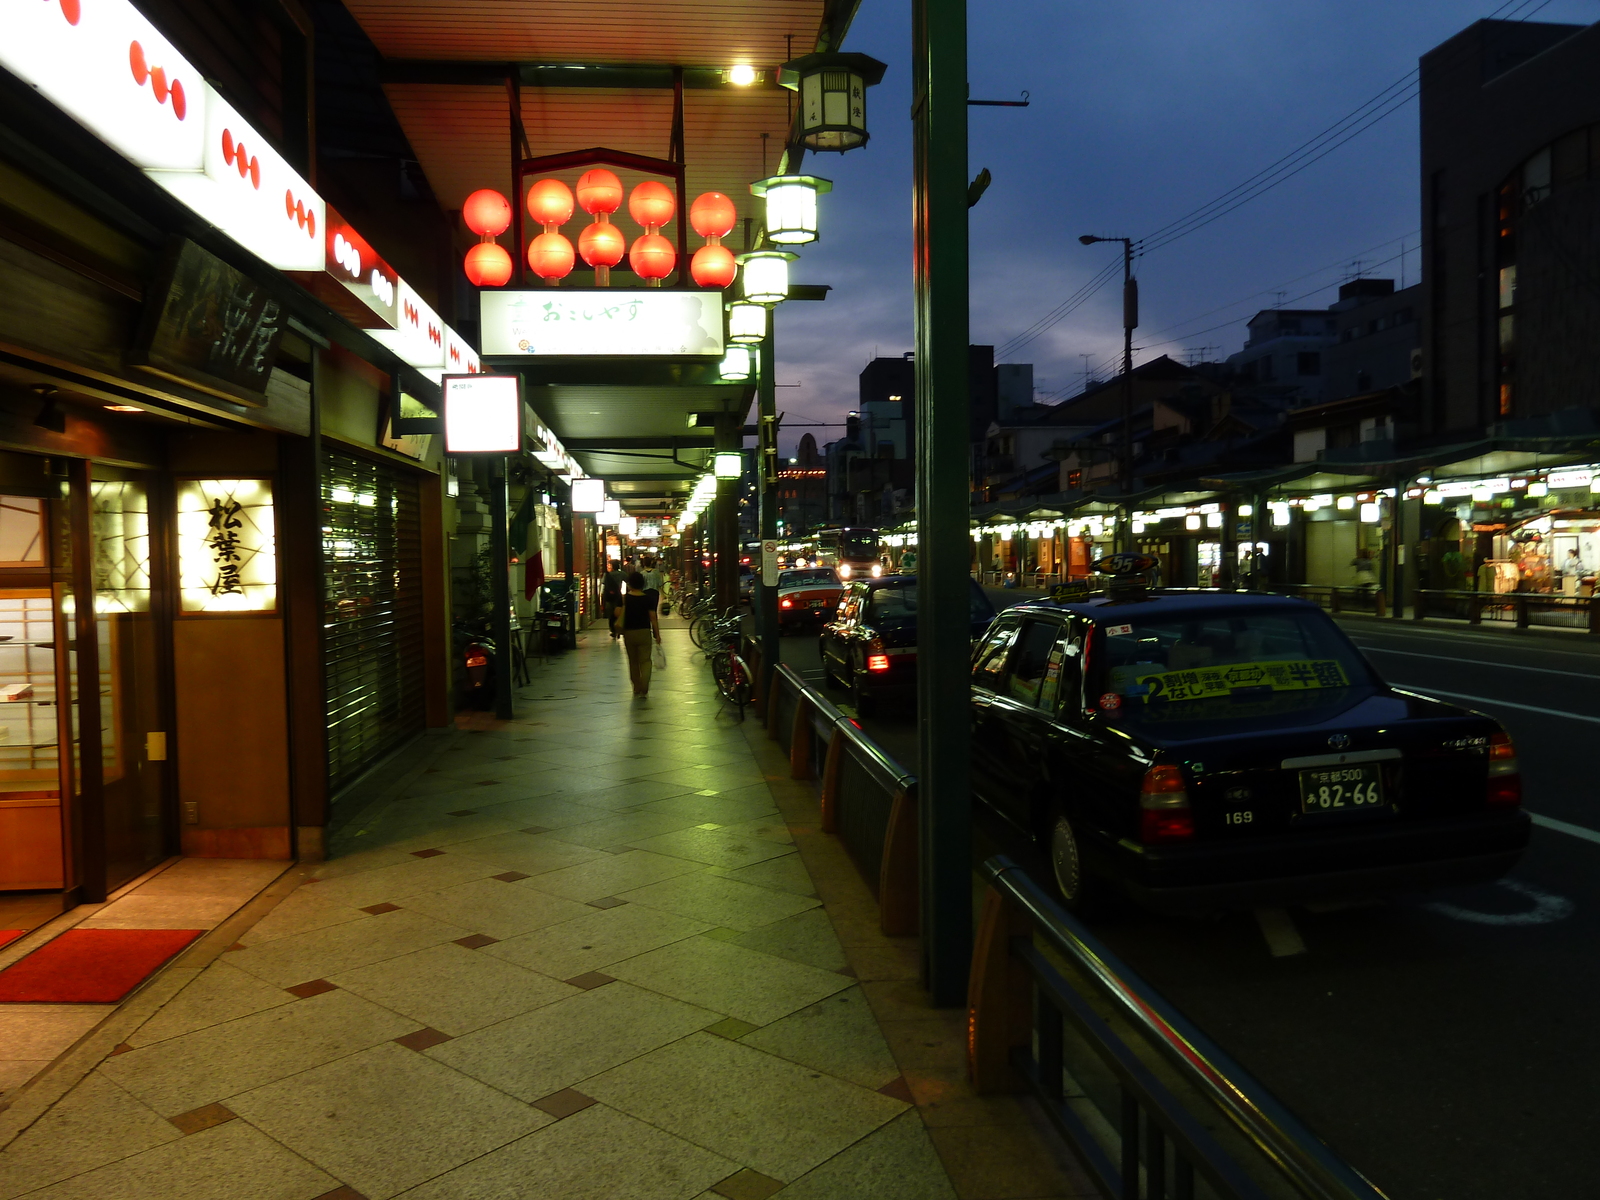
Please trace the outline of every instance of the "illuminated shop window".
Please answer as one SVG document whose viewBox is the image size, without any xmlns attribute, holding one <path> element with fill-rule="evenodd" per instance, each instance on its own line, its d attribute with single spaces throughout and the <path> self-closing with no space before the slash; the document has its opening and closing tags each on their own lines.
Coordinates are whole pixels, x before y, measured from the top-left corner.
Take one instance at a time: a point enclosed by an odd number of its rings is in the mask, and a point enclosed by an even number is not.
<svg viewBox="0 0 1600 1200">
<path fill-rule="evenodd" d="M 261 479 L 201 479 L 179 481 L 177 488 L 177 508 L 181 610 L 185 613 L 250 612 L 277 610 L 275 526 L 271 480 Z"/>
</svg>

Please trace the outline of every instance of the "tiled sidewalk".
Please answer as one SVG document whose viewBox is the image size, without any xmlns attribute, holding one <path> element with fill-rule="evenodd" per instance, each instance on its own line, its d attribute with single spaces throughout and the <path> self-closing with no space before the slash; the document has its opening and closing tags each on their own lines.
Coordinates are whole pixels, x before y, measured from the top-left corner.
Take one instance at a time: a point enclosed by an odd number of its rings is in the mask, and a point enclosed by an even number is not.
<svg viewBox="0 0 1600 1200">
<path fill-rule="evenodd" d="M 647 1200 L 783 1196 L 792 1200 L 949 1200 L 956 1195 L 910 1090 L 889 1048 L 773 797 L 791 783 L 762 773 L 743 728 L 720 705 L 680 626 L 666 633 L 671 664 L 640 703 L 629 697 L 623 652 L 597 630 L 580 650 L 536 666 L 516 719 L 440 738 L 438 752 L 342 831 L 332 858 L 169 999 L 0 1153 L 0 1198 L 143 1200 L 147 1198 L 497 1200 Z M 962 1187 L 962 1195 L 1052 1195 L 1058 1190 L 984 1192 Z M 892 982 L 877 1002 L 904 1003 Z"/>
</svg>

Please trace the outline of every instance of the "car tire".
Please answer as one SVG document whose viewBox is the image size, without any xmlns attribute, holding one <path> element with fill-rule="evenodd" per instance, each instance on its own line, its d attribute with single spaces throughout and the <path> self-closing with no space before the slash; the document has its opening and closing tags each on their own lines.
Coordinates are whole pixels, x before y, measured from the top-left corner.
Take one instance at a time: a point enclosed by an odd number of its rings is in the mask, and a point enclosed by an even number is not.
<svg viewBox="0 0 1600 1200">
<path fill-rule="evenodd" d="M 876 713 L 878 698 L 871 693 L 870 689 L 863 687 L 858 679 L 851 683 L 852 702 L 858 716 L 862 718 L 870 718 Z"/>
<path fill-rule="evenodd" d="M 1051 880 L 1062 903 L 1070 911 L 1080 915 L 1087 915 L 1101 911 L 1104 905 L 1104 885 L 1085 869 L 1077 833 L 1066 815 L 1057 812 L 1049 825 L 1044 848 L 1049 861 Z"/>
</svg>

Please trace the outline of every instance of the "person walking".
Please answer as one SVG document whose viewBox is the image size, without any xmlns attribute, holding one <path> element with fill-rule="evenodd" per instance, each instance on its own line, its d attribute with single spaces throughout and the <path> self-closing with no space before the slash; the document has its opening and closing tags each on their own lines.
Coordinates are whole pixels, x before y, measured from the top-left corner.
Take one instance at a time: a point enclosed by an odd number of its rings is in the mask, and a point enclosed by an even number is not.
<svg viewBox="0 0 1600 1200">
<path fill-rule="evenodd" d="M 613 642 L 617 641 L 622 635 L 621 615 L 624 599 L 624 590 L 626 586 L 626 576 L 613 559 L 603 578 L 602 599 L 602 611 L 608 624 Z"/>
<path fill-rule="evenodd" d="M 634 696 L 640 699 L 648 694 L 653 666 L 652 659 L 653 645 L 661 642 L 658 618 L 659 592 L 648 588 L 643 574 L 635 572 L 628 577 L 622 610 L 622 634 L 628 659 L 629 674 Z"/>
</svg>

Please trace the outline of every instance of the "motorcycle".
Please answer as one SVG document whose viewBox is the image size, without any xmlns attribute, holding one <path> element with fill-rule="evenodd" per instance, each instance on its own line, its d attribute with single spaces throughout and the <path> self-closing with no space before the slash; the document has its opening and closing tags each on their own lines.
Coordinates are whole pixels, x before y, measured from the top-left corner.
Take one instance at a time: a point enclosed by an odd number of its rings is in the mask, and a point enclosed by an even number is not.
<svg viewBox="0 0 1600 1200">
<path fill-rule="evenodd" d="M 488 712 L 494 708 L 497 678 L 496 645 L 482 626 L 476 623 L 460 622 L 454 626 L 456 652 L 460 656 L 466 687 L 462 707 Z"/>
</svg>

